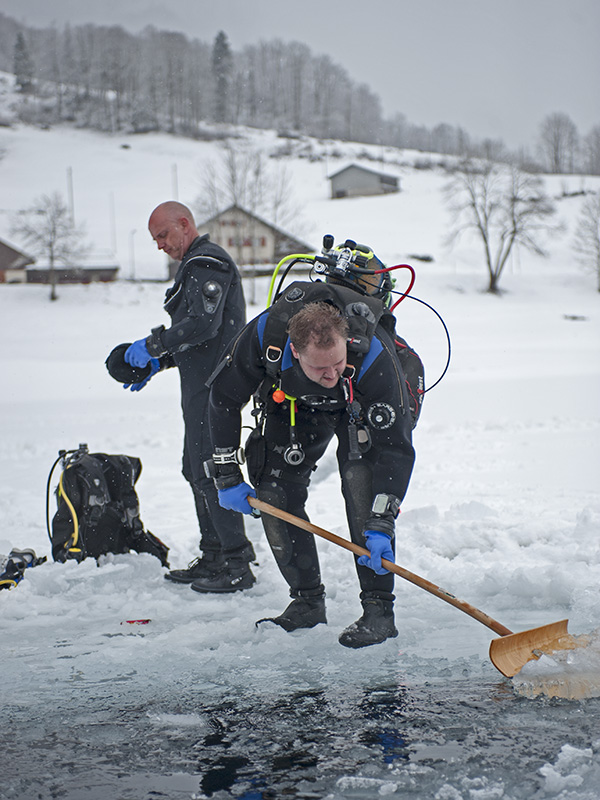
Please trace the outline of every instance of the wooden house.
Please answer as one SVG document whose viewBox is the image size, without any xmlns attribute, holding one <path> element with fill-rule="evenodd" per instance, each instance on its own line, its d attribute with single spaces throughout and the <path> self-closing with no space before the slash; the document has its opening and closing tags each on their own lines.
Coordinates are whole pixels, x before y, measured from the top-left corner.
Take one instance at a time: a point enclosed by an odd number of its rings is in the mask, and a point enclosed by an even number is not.
<svg viewBox="0 0 600 800">
<path fill-rule="evenodd" d="M 200 232 L 208 232 L 211 240 L 225 249 L 241 268 L 247 265 L 275 265 L 285 256 L 294 253 L 314 253 L 314 247 L 299 240 L 258 216 L 236 205 L 233 205 L 202 223 L 199 227 Z"/>
<path fill-rule="evenodd" d="M 73 266 L 55 265 L 54 270 L 55 284 L 88 284 L 96 282 L 112 282 L 116 280 L 120 268 L 115 265 L 91 265 L 82 266 Z M 47 284 L 51 282 L 51 269 L 47 267 L 31 268 L 26 269 L 26 283 Z"/>
<path fill-rule="evenodd" d="M 34 263 L 36 259 L 4 241 L 0 238 L 0 283 L 25 283 L 27 279 L 25 267 Z"/>
<path fill-rule="evenodd" d="M 350 197 L 376 195 L 398 192 L 400 191 L 400 181 L 398 177 L 369 169 L 357 164 L 350 164 L 329 177 L 331 184 L 331 199 Z"/>
<path fill-rule="evenodd" d="M 0 283 L 20 283 L 47 284 L 51 283 L 51 271 L 49 265 L 42 263 L 34 267 L 31 265 L 36 264 L 36 259 L 12 246 L 0 239 Z M 54 268 L 54 283 L 59 284 L 73 284 L 77 283 L 88 284 L 94 282 L 111 282 L 117 279 L 119 268 L 113 261 L 102 258 L 87 258 L 82 264 L 74 266 L 66 266 L 62 264 L 56 264 Z"/>
</svg>

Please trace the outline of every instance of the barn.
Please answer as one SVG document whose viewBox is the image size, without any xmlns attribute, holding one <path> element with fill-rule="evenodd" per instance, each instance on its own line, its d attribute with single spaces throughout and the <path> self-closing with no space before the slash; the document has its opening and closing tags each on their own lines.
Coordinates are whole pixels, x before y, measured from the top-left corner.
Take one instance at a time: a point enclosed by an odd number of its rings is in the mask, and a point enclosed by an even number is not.
<svg viewBox="0 0 600 800">
<path fill-rule="evenodd" d="M 400 191 L 400 181 L 398 177 L 372 170 L 357 164 L 350 164 L 329 177 L 331 184 L 331 199 L 350 197 L 387 194 Z"/>
</svg>

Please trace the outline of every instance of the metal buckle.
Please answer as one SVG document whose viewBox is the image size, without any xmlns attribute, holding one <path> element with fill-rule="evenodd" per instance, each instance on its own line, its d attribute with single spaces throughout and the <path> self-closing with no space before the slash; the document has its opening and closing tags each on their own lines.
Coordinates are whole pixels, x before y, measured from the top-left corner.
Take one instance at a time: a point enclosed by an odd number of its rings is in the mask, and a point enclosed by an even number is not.
<svg viewBox="0 0 600 800">
<path fill-rule="evenodd" d="M 265 356 L 267 360 L 271 363 L 276 363 L 281 359 L 282 353 L 282 349 L 276 346 L 269 345 L 266 350 Z M 270 351 L 274 351 L 274 355 L 271 355 Z"/>
</svg>

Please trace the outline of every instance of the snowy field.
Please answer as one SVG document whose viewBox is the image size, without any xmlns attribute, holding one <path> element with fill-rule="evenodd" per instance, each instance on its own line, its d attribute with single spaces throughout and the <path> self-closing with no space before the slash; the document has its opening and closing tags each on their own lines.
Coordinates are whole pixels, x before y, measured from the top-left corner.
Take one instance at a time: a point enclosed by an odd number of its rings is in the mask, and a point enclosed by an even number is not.
<svg viewBox="0 0 600 800">
<path fill-rule="evenodd" d="M 480 292 L 486 283 L 477 242 L 450 253 L 442 249 L 445 220 L 439 193 L 443 175 L 401 167 L 404 191 L 394 197 L 329 202 L 321 164 L 291 162 L 306 222 L 305 238 L 317 246 L 324 232 L 368 242 L 390 265 L 427 252 L 436 258 L 432 264 L 418 264 L 414 295 L 432 304 L 443 317 L 452 336 L 452 362 L 445 380 L 428 395 L 415 437 L 417 464 L 397 529 L 397 561 L 517 631 L 569 617 L 571 634 L 591 633 L 591 646 L 554 660 L 545 658 L 511 681 L 501 677 L 486 656 L 493 633 L 456 609 L 397 579 L 397 639 L 359 652 L 340 648 L 336 636 L 361 613 L 351 555 L 327 542 L 319 542 L 330 624 L 290 634 L 274 627 L 255 628 L 254 621 L 284 609 L 288 594 L 256 520 L 246 524 L 258 556 L 257 583 L 250 591 L 223 597 L 204 596 L 165 581 L 160 563 L 149 556 L 121 555 L 79 565 L 46 563 L 29 571 L 16 589 L 0 592 L 1 668 L 3 703 L 0 798 L 64 798 L 68 800 L 171 798 L 358 798 L 393 797 L 444 800 L 593 800 L 600 784 L 600 552 L 600 300 L 593 277 L 579 270 L 569 249 L 580 197 L 565 198 L 558 205 L 565 232 L 551 242 L 548 261 L 524 254 L 507 268 L 502 299 Z M 196 555 L 198 537 L 191 492 L 180 474 L 182 426 L 176 373 L 160 374 L 138 395 L 123 391 L 107 374 L 103 361 L 115 344 L 141 337 L 163 321 L 164 284 L 121 282 L 105 286 L 59 287 L 59 301 L 50 304 L 46 287 L 0 285 L 0 315 L 3 337 L 0 460 L 0 553 L 31 546 L 40 555 L 51 555 L 45 525 L 46 480 L 58 452 L 86 442 L 91 450 L 140 456 L 144 466 L 138 487 L 144 524 L 170 546 L 170 565 L 181 568 Z M 127 233 L 135 228 L 136 262 L 148 278 L 165 272 L 144 225 L 150 209 L 171 194 L 166 178 L 174 159 L 196 165 L 198 144 L 151 136 L 123 151 L 116 140 L 81 131 L 0 130 L 0 208 L 24 207 L 43 191 L 52 191 L 76 158 L 88 172 L 76 188 L 76 203 L 97 246 L 103 239 L 100 223 L 113 182 L 120 196 L 121 251 L 127 252 Z M 446 357 L 444 331 L 433 313 L 409 299 L 398 307 L 399 332 L 423 355 L 430 385 L 442 371 Z M 347 538 L 334 454 L 329 451 L 314 477 L 308 509 L 313 522 Z M 557 680 L 576 689 L 581 700 L 549 699 L 543 692 Z M 552 194 L 580 189 L 583 178 L 551 179 L 546 184 Z M 267 283 L 261 278 L 255 290 L 249 318 L 263 308 Z M 140 170 L 128 172 L 119 159 L 135 154 Z M 196 193 L 191 182 L 179 198 L 190 203 Z M 131 619 L 151 619 L 145 627 L 126 624 Z M 600 188 L 599 179 L 585 179 L 585 186 Z"/>
</svg>

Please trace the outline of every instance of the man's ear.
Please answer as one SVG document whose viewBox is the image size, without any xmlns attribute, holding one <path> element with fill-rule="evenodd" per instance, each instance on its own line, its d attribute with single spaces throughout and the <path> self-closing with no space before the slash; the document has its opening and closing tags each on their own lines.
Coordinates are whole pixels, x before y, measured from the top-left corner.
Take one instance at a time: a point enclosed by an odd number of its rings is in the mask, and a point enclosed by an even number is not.
<svg viewBox="0 0 600 800">
<path fill-rule="evenodd" d="M 294 357 L 294 358 L 298 359 L 299 355 L 298 352 L 292 342 L 290 342 L 290 347 L 292 354 Z"/>
</svg>

